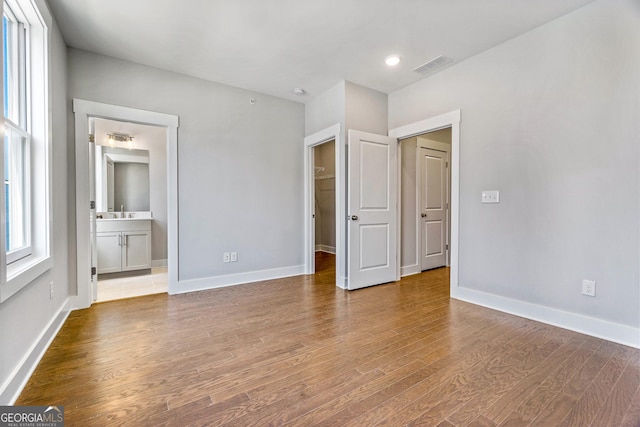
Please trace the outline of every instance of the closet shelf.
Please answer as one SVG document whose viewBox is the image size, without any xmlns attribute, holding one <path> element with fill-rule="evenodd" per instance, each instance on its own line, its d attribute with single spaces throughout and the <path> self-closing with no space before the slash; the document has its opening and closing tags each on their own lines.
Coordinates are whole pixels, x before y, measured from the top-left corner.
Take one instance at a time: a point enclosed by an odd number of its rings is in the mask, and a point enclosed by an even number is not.
<svg viewBox="0 0 640 427">
<path fill-rule="evenodd" d="M 315 180 L 319 180 L 334 179 L 335 177 L 334 173 L 329 175 L 317 176 L 316 175 Z"/>
</svg>

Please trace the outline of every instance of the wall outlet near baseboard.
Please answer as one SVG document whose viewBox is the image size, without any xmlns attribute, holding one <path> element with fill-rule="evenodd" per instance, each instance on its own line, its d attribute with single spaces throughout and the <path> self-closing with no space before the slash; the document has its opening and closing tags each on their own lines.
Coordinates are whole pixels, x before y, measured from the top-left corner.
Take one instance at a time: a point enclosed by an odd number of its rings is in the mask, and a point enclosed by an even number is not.
<svg viewBox="0 0 640 427">
<path fill-rule="evenodd" d="M 231 255 L 231 262 L 237 262 L 238 260 L 238 253 L 236 252 L 231 252 L 230 257 Z"/>
<path fill-rule="evenodd" d="M 484 203 L 499 203 L 500 200 L 499 195 L 499 191 L 497 190 L 486 190 L 481 192 L 481 202 Z"/>
<path fill-rule="evenodd" d="M 595 295 L 596 286 L 596 282 L 591 280 L 586 280 L 585 278 L 582 283 L 582 294 L 585 295 L 594 297 Z"/>
<path fill-rule="evenodd" d="M 223 262 L 225 263 L 229 263 L 230 261 L 230 253 L 227 252 L 223 254 Z"/>
</svg>

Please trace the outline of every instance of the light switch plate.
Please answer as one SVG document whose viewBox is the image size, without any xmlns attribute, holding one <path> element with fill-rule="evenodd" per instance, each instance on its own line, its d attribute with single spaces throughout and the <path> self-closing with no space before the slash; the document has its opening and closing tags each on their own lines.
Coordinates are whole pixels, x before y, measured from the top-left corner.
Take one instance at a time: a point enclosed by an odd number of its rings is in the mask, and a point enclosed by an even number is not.
<svg viewBox="0 0 640 427">
<path fill-rule="evenodd" d="M 487 191 L 482 191 L 482 203 L 499 203 L 499 191 L 497 190 L 485 190 Z"/>
</svg>

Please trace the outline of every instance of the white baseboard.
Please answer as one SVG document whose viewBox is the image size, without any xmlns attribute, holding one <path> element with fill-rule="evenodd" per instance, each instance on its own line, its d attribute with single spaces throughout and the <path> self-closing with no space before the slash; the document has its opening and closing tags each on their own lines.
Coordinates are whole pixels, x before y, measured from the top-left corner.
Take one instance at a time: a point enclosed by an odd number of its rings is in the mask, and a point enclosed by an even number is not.
<svg viewBox="0 0 640 427">
<path fill-rule="evenodd" d="M 205 290 L 223 287 L 281 278 L 305 274 L 304 265 L 295 266 L 248 272 L 228 275 L 186 280 L 181 280 L 178 282 L 177 289 L 169 289 L 169 294 L 179 294 L 189 292 Z"/>
<path fill-rule="evenodd" d="M 168 259 L 159 259 L 157 260 L 152 260 L 151 264 L 152 268 L 157 268 L 168 267 Z"/>
<path fill-rule="evenodd" d="M 416 264 L 412 264 L 414 265 L 402 266 L 401 265 L 400 272 L 401 277 L 417 274 L 421 273 L 420 265 Z"/>
<path fill-rule="evenodd" d="M 19 396 L 30 377 L 53 340 L 62 326 L 65 322 L 71 310 L 71 300 L 68 298 L 34 342 L 28 351 L 4 383 L 0 389 L 0 405 L 13 405 Z"/>
<path fill-rule="evenodd" d="M 574 313 L 487 293 L 457 286 L 451 286 L 451 297 L 460 300 L 497 310 L 518 316 L 548 324 L 610 341 L 640 349 L 640 328 L 619 324 Z"/>
<path fill-rule="evenodd" d="M 321 251 L 319 252 L 324 252 L 332 254 L 336 254 L 336 250 L 335 246 L 321 245 L 316 245 L 315 250 L 316 252 Z"/>
</svg>

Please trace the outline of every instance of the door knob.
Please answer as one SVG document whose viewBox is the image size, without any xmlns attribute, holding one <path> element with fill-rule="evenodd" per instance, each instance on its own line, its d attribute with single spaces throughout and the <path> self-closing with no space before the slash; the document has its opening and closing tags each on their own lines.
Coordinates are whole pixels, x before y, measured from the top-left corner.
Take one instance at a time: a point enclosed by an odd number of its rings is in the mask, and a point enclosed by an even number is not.
<svg viewBox="0 0 640 427">
<path fill-rule="evenodd" d="M 427 217 L 427 213 L 423 213 L 422 212 L 421 217 L 426 218 Z"/>
<path fill-rule="evenodd" d="M 358 216 L 354 215 L 353 215 L 349 218 L 353 221 L 357 221 L 358 220 Z"/>
</svg>

